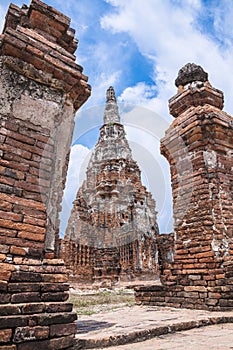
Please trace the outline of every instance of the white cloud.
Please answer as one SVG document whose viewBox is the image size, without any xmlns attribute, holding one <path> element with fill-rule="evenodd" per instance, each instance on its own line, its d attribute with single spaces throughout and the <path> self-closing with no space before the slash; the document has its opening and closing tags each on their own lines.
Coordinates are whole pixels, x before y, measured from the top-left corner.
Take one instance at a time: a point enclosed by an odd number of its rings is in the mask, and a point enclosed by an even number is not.
<svg viewBox="0 0 233 350">
<path fill-rule="evenodd" d="M 165 158 L 160 155 L 160 140 L 164 135 L 166 129 L 168 129 L 169 124 L 163 117 L 149 109 L 145 108 L 141 106 L 134 106 L 127 112 L 122 114 L 121 119 L 125 126 L 127 141 L 128 139 L 133 154 L 133 158 L 137 161 L 142 172 L 142 179 L 147 188 L 152 194 L 153 197 L 156 201 L 156 206 L 158 213 L 157 217 L 160 230 L 163 233 L 172 231 L 172 202 L 169 165 Z M 124 112 L 124 105 L 120 105 L 120 109 Z M 127 104 L 125 107 L 127 111 Z"/>
<path fill-rule="evenodd" d="M 116 86 L 119 82 L 121 74 L 121 72 L 120 71 L 116 71 L 112 73 L 102 72 L 99 73 L 101 74 L 96 74 L 96 77 L 93 82 L 92 89 L 92 94 L 90 104 L 93 106 L 98 105 L 103 101 L 105 100 L 105 95 L 106 91 L 109 87 L 110 86 Z"/>
<path fill-rule="evenodd" d="M 144 83 L 145 82 L 140 82 L 133 87 L 129 87 L 125 89 L 119 98 L 118 97 L 119 102 L 122 102 L 135 104 L 143 106 L 148 100 L 152 98 L 156 91 L 156 90 L 155 86 L 149 86 Z"/>
<path fill-rule="evenodd" d="M 225 44 L 228 45 L 232 45 L 233 33 L 232 21 L 233 15 L 233 5 L 231 0 L 223 0 L 215 7 L 213 15 L 214 15 L 214 23 L 215 29 L 220 39 L 223 39 Z"/>
<path fill-rule="evenodd" d="M 233 82 L 230 78 L 233 64 L 233 46 L 229 47 L 225 50 L 206 33 L 201 32 L 196 25 L 202 10 L 200 1 L 162 1 L 156 2 L 153 0 L 130 0 L 123 3 L 119 0 L 109 0 L 110 3 L 116 7 L 115 12 L 104 16 L 101 21 L 102 27 L 115 33 L 127 32 L 137 45 L 142 54 L 151 58 L 154 62 L 154 81 L 159 95 L 151 100 L 149 96 L 148 100 L 150 107 L 164 106 L 164 102 L 168 100 L 176 91 L 174 85 L 174 80 L 180 68 L 188 62 L 194 62 L 202 65 L 205 70 L 209 73 L 209 78 L 212 85 L 223 90 L 225 94 L 226 110 L 233 113 L 232 105 L 230 104 L 233 87 Z M 216 14 L 216 28 L 222 21 L 226 24 L 221 27 L 222 31 L 220 35 L 224 36 L 228 29 L 231 22 L 231 18 L 232 4 L 226 22 L 223 21 L 223 14 L 218 12 Z M 135 94 L 137 95 L 139 86 L 133 86 Z M 129 89 L 120 96 L 129 95 Z M 222 3 L 221 8 L 225 15 L 228 8 L 223 9 Z M 142 94 L 147 90 L 144 87 Z M 228 7 L 231 2 L 227 1 Z M 167 108 L 163 113 L 167 113 Z"/>
<path fill-rule="evenodd" d="M 91 152 L 88 148 L 81 145 L 75 145 L 71 148 L 69 164 L 67 175 L 67 179 L 62 202 L 62 211 L 60 214 L 60 222 L 61 220 L 60 229 L 61 233 L 64 234 L 66 229 L 66 227 L 70 214 L 72 207 L 72 203 L 76 196 L 78 189 L 81 185 L 85 177 L 85 173 L 87 165 Z"/>
<path fill-rule="evenodd" d="M 85 177 L 86 166 L 91 152 L 88 148 L 83 146 L 79 144 L 78 144 L 71 147 L 70 157 L 68 170 L 67 175 L 67 181 L 64 193 L 64 197 L 67 202 L 71 205 L 73 200 L 74 200 L 78 189 L 82 183 Z"/>
<path fill-rule="evenodd" d="M 121 83 L 122 76 L 121 63 L 120 65 L 121 59 L 119 56 L 119 51 L 116 44 L 113 45 L 113 49 L 110 49 L 109 42 L 105 42 L 105 38 L 100 37 L 97 31 L 96 36 L 97 43 L 86 43 L 85 50 L 82 50 L 82 53 L 78 55 L 78 63 L 84 67 L 84 73 L 89 75 L 89 82 L 92 87 L 92 91 L 91 98 L 87 102 L 84 107 L 85 108 L 92 106 L 98 105 L 105 100 L 105 93 L 107 89 L 110 85 L 117 86 Z M 79 53 L 77 50 L 77 54 Z"/>
<path fill-rule="evenodd" d="M 166 84 L 161 83 L 161 87 L 163 84 L 163 89 L 161 88 L 157 97 L 153 97 L 157 91 L 157 87 L 154 85 L 148 85 L 143 82 L 141 82 L 133 86 L 126 88 L 118 98 L 119 102 L 122 102 L 140 106 L 147 108 L 155 112 L 164 118 L 171 121 L 171 119 L 168 115 L 168 109 L 167 98 L 164 98 L 164 95 L 168 95 L 167 88 Z"/>
</svg>

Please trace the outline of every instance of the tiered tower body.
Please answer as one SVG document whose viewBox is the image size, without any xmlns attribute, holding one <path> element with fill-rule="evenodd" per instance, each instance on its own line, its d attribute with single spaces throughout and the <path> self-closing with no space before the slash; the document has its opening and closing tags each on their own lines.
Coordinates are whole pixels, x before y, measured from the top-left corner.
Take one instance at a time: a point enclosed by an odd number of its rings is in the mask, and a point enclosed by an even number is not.
<svg viewBox="0 0 233 350">
<path fill-rule="evenodd" d="M 100 136 L 87 167 L 86 178 L 79 190 L 75 201 L 64 240 L 61 245 L 62 255 L 70 271 L 70 275 L 79 280 L 85 279 L 94 280 L 102 279 L 118 280 L 119 276 L 127 276 L 143 273 L 156 273 L 156 253 L 155 238 L 158 232 L 156 221 L 155 203 L 151 195 L 141 183 L 140 170 L 137 164 L 132 157 L 132 153 L 126 138 L 124 128 L 120 120 L 114 89 L 110 87 L 107 91 L 106 104 L 104 115 L 104 123 L 100 130 Z"/>
</svg>

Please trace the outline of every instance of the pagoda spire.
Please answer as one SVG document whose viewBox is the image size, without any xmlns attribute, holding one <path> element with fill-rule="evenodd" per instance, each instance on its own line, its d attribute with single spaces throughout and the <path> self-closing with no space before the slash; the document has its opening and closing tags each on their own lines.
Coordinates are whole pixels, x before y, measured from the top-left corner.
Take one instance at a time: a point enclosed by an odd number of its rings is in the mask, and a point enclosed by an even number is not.
<svg viewBox="0 0 233 350">
<path fill-rule="evenodd" d="M 115 101 L 116 103 L 116 98 L 114 88 L 111 86 L 107 89 L 106 94 L 106 102 L 113 101 Z"/>
<path fill-rule="evenodd" d="M 80 273 L 81 279 L 96 282 L 110 280 L 115 282 L 119 279 L 121 274 L 125 275 L 132 271 L 149 273 L 157 269 L 156 256 L 156 238 L 158 231 L 156 221 L 155 203 L 151 195 L 142 184 L 138 164 L 133 158 L 131 150 L 127 140 L 123 124 L 121 125 L 115 93 L 113 87 L 109 87 L 106 94 L 106 106 L 104 116 L 104 122 L 100 129 L 100 135 L 88 164 L 86 172 L 86 178 L 77 194 L 67 228 L 65 238 L 65 258 L 73 277 L 75 274 L 78 281 Z M 85 258 L 70 260 L 75 254 Z M 85 256 L 88 249 L 88 260 Z M 77 244 L 79 250 L 77 254 Z"/>
<path fill-rule="evenodd" d="M 117 102 L 114 89 L 111 85 L 107 90 L 106 95 L 106 105 L 104 115 L 104 124 L 115 123 L 120 123 L 120 119 Z"/>
<path fill-rule="evenodd" d="M 112 159 L 114 160 L 123 158 L 126 159 L 132 159 L 132 153 L 125 135 L 124 127 L 121 123 L 114 89 L 111 85 L 106 92 L 106 105 L 104 115 L 104 123 L 100 129 L 100 134 L 99 139 L 91 156 L 87 170 L 88 171 L 94 166 L 95 161 L 104 161 Z"/>
</svg>

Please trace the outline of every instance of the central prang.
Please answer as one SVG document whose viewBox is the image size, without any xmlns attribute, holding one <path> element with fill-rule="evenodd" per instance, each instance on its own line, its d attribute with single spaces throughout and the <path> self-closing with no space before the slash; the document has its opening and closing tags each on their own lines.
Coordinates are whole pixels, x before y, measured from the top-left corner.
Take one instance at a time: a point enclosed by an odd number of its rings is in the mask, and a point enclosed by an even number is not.
<svg viewBox="0 0 233 350">
<path fill-rule="evenodd" d="M 61 249 L 65 261 L 71 272 L 70 276 L 75 280 L 88 280 L 94 282 L 107 280 L 111 283 L 123 278 L 129 280 L 134 277 L 152 273 L 156 275 L 157 269 L 157 259 L 156 238 L 158 234 L 156 219 L 155 202 L 150 194 L 142 184 L 141 179 L 141 173 L 137 163 L 133 160 L 132 153 L 125 135 L 124 127 L 121 123 L 114 90 L 111 86 L 107 91 L 106 98 L 106 106 L 104 114 L 104 123 L 100 130 L 100 136 L 91 157 L 86 171 L 87 177 L 78 191 Z"/>
</svg>

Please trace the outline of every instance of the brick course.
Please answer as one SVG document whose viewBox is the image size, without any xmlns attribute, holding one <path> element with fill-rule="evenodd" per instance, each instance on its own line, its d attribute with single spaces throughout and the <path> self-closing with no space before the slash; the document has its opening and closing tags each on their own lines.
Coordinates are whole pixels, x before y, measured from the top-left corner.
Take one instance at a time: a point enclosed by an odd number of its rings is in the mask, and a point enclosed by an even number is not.
<svg viewBox="0 0 233 350">
<path fill-rule="evenodd" d="M 106 96 L 106 106 L 104 114 L 104 123 L 100 129 L 100 136 L 91 157 L 86 171 L 87 177 L 78 191 L 68 224 L 64 240 L 61 240 L 61 255 L 64 260 L 69 271 L 69 278 L 75 281 L 83 281 L 94 282 L 99 286 L 114 283 L 121 279 L 125 280 L 137 277 L 142 278 L 151 278 L 158 272 L 156 238 L 158 234 L 158 228 L 156 220 L 155 202 L 151 195 L 142 184 L 139 166 L 133 159 L 132 153 L 125 135 L 124 127 L 121 123 L 115 93 L 113 87 L 109 87 Z"/>
<path fill-rule="evenodd" d="M 87 83 L 87 78 L 82 72 L 82 67 L 76 64 L 74 53 L 78 43 L 74 38 L 74 31 L 69 27 L 70 19 L 57 11 L 38 0 L 32 0 L 30 6 L 23 5 L 21 9 L 11 3 L 7 14 L 5 26 L 0 39 L 0 68 L 1 72 L 0 87 L 1 92 L 0 111 L 0 289 L 1 293 L 0 304 L 0 349 L 18 350 L 33 349 L 62 349 L 72 346 L 76 325 L 76 314 L 72 312 L 72 304 L 67 302 L 69 287 L 64 264 L 56 255 L 57 250 L 59 221 L 58 217 L 67 166 L 67 159 L 72 135 L 74 113 L 86 100 L 90 94 L 90 87 Z"/>
<path fill-rule="evenodd" d="M 173 195 L 173 202 L 175 225 L 174 237 L 163 237 L 165 245 L 159 241 L 161 260 L 161 279 L 163 286 L 154 289 L 148 288 L 139 288 L 136 292 L 136 300 L 145 304 L 174 306 L 215 310 L 223 310 L 232 308 L 232 272 L 233 264 L 232 251 L 233 240 L 232 183 L 233 183 L 232 166 L 233 138 L 232 117 L 221 110 L 223 106 L 223 93 L 211 86 L 208 80 L 198 81 L 198 76 L 194 72 L 191 76 L 193 80 L 184 86 L 180 83 L 177 94 L 169 100 L 170 113 L 176 118 L 161 141 L 161 152 L 168 160 L 170 164 Z M 179 73 L 179 82 L 186 81 L 185 74 L 191 71 L 203 71 L 201 67 L 189 63 Z M 169 251 L 171 259 L 167 258 Z"/>
</svg>

